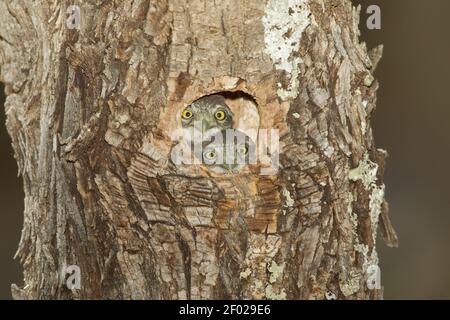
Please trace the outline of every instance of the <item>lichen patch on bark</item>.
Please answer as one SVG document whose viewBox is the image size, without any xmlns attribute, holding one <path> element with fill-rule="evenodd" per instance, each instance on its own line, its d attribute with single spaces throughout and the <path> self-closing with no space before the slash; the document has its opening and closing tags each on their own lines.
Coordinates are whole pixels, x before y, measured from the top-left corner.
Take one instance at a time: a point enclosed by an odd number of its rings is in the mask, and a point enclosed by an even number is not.
<svg viewBox="0 0 450 320">
<path fill-rule="evenodd" d="M 310 11 L 308 7 L 307 0 L 269 0 L 266 5 L 265 14 L 263 18 L 265 41 L 265 53 L 271 57 L 276 69 L 284 71 L 289 79 L 288 89 L 280 88 L 277 93 L 283 100 L 296 98 L 298 94 L 299 84 L 299 72 L 298 65 L 304 61 L 296 55 L 299 49 L 303 32 L 310 23 Z"/>
</svg>

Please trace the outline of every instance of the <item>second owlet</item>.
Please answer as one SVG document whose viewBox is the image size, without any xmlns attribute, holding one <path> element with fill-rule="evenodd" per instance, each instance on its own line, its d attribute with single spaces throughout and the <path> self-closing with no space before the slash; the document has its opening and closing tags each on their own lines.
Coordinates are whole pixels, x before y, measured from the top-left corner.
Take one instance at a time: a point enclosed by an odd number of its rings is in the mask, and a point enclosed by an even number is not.
<svg viewBox="0 0 450 320">
<path fill-rule="evenodd" d="M 235 129 L 226 129 L 215 134 L 210 141 L 204 141 L 201 155 L 197 155 L 197 156 L 207 168 L 213 172 L 223 174 L 231 174 L 239 172 L 244 166 L 256 163 L 256 148 L 255 144 L 247 134 Z"/>
<path fill-rule="evenodd" d="M 233 113 L 225 101 L 224 97 L 220 95 L 209 95 L 211 96 L 206 96 L 195 101 L 183 110 L 181 115 L 182 127 L 185 128 L 194 128 L 200 131 L 204 134 L 211 129 L 219 129 L 219 130 L 231 128 L 233 123 Z"/>
</svg>

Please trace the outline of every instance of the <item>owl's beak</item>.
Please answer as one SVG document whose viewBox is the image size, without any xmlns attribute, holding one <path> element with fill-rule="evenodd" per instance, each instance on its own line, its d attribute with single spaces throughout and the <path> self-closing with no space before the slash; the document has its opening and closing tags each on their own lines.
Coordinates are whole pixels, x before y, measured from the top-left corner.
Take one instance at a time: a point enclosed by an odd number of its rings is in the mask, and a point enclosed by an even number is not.
<svg viewBox="0 0 450 320">
<path fill-rule="evenodd" d="M 210 129 L 214 127 L 215 124 L 210 122 L 209 119 L 207 121 L 206 119 L 202 121 L 202 132 L 206 132 Z"/>
</svg>

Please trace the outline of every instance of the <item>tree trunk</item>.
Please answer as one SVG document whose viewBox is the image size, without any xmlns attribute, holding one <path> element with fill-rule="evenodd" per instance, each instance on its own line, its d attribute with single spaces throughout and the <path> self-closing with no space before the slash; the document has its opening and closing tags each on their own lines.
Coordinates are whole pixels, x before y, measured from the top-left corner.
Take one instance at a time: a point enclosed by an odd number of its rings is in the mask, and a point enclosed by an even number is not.
<svg viewBox="0 0 450 320">
<path fill-rule="evenodd" d="M 378 262 L 376 244 L 378 224 L 388 245 L 396 245 L 397 239 L 389 221 L 384 194 L 383 174 L 386 152 L 375 148 L 370 122 L 378 85 L 372 74 L 381 56 L 382 47 L 369 51 L 359 41 L 359 11 L 347 0 L 211 0 L 24 1 L 0 1 L 0 51 L 1 81 L 5 83 L 7 124 L 25 189 L 24 226 L 17 256 L 24 266 L 24 286 L 11 286 L 15 299 L 270 299 L 369 299 L 382 297 L 382 289 L 369 283 Z M 194 100 L 216 93 L 223 95 L 233 111 L 235 128 L 276 129 L 279 135 L 279 168 L 264 172 L 252 170 L 232 175 L 212 175 L 201 165 L 184 167 L 173 163 L 171 132 L 179 126 L 179 113 Z M 81 274 L 81 288 L 67 286 L 68 266 L 79 266 Z M 80 25 L 73 17 L 73 3 L 80 8 Z M 246 121 L 245 114 L 251 109 L 258 121 Z"/>
</svg>

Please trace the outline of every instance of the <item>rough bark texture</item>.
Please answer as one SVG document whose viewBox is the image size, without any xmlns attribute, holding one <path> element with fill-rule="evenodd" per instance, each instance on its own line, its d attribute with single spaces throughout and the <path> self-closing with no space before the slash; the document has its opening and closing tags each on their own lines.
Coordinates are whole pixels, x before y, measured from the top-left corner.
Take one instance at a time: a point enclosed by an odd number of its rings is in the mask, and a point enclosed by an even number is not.
<svg viewBox="0 0 450 320">
<path fill-rule="evenodd" d="M 339 299 L 380 298 L 383 292 L 367 288 L 368 267 L 378 263 L 375 244 L 378 224 L 388 245 L 396 245 L 397 239 L 388 219 L 383 180 L 385 152 L 375 147 L 369 119 L 376 104 L 377 83 L 372 74 L 381 56 L 381 47 L 369 52 L 359 40 L 359 12 L 346 0 L 211 0 L 23 1 L 0 1 L 0 49 L 1 81 L 5 83 L 7 124 L 25 187 L 24 227 L 18 253 L 24 267 L 24 286 L 13 286 L 14 298 L 231 299 L 324 299 L 332 293 Z M 225 93 L 237 114 L 244 108 L 255 108 L 259 118 L 258 129 L 278 128 L 281 138 L 280 171 L 266 176 L 247 171 L 238 176 L 212 176 L 197 168 L 181 169 L 170 162 L 170 131 L 177 127 L 179 111 L 195 99 L 217 92 Z M 83 273 L 81 290 L 67 290 L 64 270 L 67 265 L 78 265 Z M 81 29 L 66 28 L 67 7 L 74 4 L 81 8 Z"/>
</svg>

